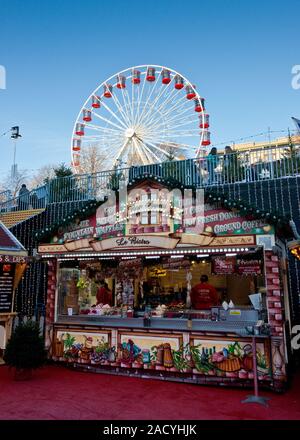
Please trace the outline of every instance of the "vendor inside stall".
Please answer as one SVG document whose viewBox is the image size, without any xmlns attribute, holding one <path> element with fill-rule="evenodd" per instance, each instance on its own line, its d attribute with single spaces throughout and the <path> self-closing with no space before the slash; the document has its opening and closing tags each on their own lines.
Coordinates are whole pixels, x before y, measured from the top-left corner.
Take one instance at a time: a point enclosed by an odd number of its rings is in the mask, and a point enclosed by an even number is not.
<svg viewBox="0 0 300 440">
<path fill-rule="evenodd" d="M 157 256 L 151 258 L 119 257 L 72 260 L 61 261 L 59 267 L 59 315 L 78 315 L 83 314 L 120 315 L 123 307 L 134 309 L 136 316 L 150 307 L 154 316 L 157 310 L 161 317 L 161 305 L 167 311 L 201 310 L 210 312 L 212 307 L 220 307 L 225 303 L 244 308 L 251 307 L 250 295 L 261 291 L 265 286 L 263 266 L 263 250 L 257 247 L 244 254 L 229 256 L 224 254 L 203 256 L 195 254 L 179 258 L 172 256 Z M 163 316 L 172 317 L 173 316 L 164 312 Z"/>
<path fill-rule="evenodd" d="M 210 309 L 211 307 L 219 305 L 219 299 L 216 288 L 212 285 L 208 283 L 208 277 L 206 274 L 202 274 L 200 279 L 200 283 L 196 284 L 191 291 L 191 304 L 194 309 Z"/>
</svg>

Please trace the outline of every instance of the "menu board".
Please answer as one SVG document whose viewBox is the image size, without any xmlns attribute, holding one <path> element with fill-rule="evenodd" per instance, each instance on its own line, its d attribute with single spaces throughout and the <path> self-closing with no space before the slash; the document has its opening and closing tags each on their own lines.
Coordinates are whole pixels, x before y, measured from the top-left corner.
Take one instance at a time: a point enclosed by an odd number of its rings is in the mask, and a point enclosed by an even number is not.
<svg viewBox="0 0 300 440">
<path fill-rule="evenodd" d="M 254 275 L 261 275 L 262 273 L 262 261 L 258 259 L 249 259 L 239 258 L 237 261 L 237 270 L 238 274 L 247 275 L 253 274 Z"/>
<path fill-rule="evenodd" d="M 0 264 L 0 313 L 7 313 L 11 312 L 12 307 L 13 289 L 13 285 L 15 265 L 10 263 Z"/>
<path fill-rule="evenodd" d="M 232 257 L 218 256 L 219 257 L 214 257 L 212 260 L 212 272 L 215 274 L 222 274 L 227 275 L 235 273 L 236 265 L 236 257 Z"/>
</svg>

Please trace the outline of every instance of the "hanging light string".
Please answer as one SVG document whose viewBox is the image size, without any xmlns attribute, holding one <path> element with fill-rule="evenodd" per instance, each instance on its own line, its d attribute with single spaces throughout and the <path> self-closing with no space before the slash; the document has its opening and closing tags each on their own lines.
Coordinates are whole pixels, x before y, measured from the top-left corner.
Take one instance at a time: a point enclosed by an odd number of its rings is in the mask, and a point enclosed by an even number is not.
<svg viewBox="0 0 300 440">
<path fill-rule="evenodd" d="M 11 129 L 8 130 L 0 135 L 0 137 L 2 137 L 9 133 L 10 131 L 11 133 Z"/>
<path fill-rule="evenodd" d="M 298 260 L 294 259 L 294 273 L 296 274 L 297 286 L 297 290 L 298 302 L 300 299 L 300 286 L 299 273 L 300 265 Z M 298 212 L 300 215 L 300 199 L 299 188 L 298 181 L 297 183 L 298 178 L 295 178 L 296 195 L 297 199 L 297 204 Z M 288 181 L 288 186 L 289 200 L 291 208 L 291 215 L 292 213 L 292 207 L 291 196 L 291 192 L 289 184 L 289 179 L 287 179 Z M 291 278 L 290 275 L 289 278 Z"/>
<path fill-rule="evenodd" d="M 270 130 L 272 131 L 262 132 L 244 137 L 233 139 L 223 142 L 219 142 L 211 144 L 211 146 L 219 146 L 237 143 L 238 142 L 245 141 L 249 139 L 253 139 L 257 137 L 264 136 L 274 133 L 287 133 L 287 130 Z M 291 132 L 297 133 L 299 131 L 295 129 L 291 130 L 287 129 Z"/>
</svg>

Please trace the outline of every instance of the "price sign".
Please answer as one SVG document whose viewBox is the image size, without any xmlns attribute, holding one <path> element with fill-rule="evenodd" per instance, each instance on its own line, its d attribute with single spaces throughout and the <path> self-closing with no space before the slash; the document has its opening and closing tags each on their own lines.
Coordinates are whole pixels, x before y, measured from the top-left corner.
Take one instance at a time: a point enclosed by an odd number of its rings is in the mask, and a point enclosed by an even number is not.
<svg viewBox="0 0 300 440">
<path fill-rule="evenodd" d="M 7 313 L 11 312 L 12 307 L 13 289 L 13 285 L 15 265 L 8 263 L 2 263 L 0 266 L 0 313 Z"/>
<path fill-rule="evenodd" d="M 213 273 L 218 274 L 231 274 L 235 273 L 236 267 L 236 257 L 225 257 L 221 256 L 219 257 L 214 257 L 212 261 L 212 269 Z"/>
</svg>

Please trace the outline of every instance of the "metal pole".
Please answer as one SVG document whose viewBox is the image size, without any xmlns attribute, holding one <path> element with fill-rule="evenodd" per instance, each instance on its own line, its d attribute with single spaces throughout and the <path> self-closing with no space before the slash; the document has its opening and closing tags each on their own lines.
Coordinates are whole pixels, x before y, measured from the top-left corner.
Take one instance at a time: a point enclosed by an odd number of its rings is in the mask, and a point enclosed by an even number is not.
<svg viewBox="0 0 300 440">
<path fill-rule="evenodd" d="M 272 155 L 271 146 L 271 131 L 269 126 L 268 128 L 268 135 L 269 151 L 270 169 L 270 178 L 273 179 L 274 177 L 274 165 L 273 161 L 274 159 Z"/>
<path fill-rule="evenodd" d="M 258 379 L 257 360 L 256 339 L 256 338 L 253 334 L 252 341 L 252 348 L 253 364 L 254 384 L 254 395 L 248 395 L 246 399 L 241 402 L 244 403 L 258 403 L 268 407 L 267 400 L 271 400 L 268 398 L 259 396 L 258 389 Z"/>
</svg>

